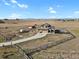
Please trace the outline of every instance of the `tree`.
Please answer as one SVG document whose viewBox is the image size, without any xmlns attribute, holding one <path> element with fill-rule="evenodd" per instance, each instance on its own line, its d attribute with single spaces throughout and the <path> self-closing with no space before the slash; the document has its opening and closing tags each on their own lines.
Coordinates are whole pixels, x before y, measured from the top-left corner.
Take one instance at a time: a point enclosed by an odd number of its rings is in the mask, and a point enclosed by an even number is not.
<svg viewBox="0 0 79 59">
<path fill-rule="evenodd" d="M 17 21 L 21 20 L 17 18 L 16 18 Z"/>
<path fill-rule="evenodd" d="M 3 19 L 7 21 L 9 19 Z"/>
</svg>

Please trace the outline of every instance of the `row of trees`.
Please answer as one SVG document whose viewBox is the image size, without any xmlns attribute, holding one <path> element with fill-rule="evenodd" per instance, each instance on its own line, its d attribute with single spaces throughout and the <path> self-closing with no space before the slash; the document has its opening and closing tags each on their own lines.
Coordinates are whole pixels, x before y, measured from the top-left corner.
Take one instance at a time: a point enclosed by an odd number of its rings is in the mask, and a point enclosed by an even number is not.
<svg viewBox="0 0 79 59">
<path fill-rule="evenodd" d="M 9 20 L 11 19 L 2 19 L 4 20 L 0 19 L 0 23 L 6 23 L 4 22 Z M 19 21 L 21 19 L 13 19 L 11 20 L 15 20 Z"/>
<path fill-rule="evenodd" d="M 61 21 L 79 21 L 79 19 L 56 19 L 54 20 Z"/>
<path fill-rule="evenodd" d="M 14 20 L 21 20 L 17 18 L 15 19 L 11 19 Z M 3 19 L 7 21 L 7 20 L 11 20 L 9 19 Z"/>
<path fill-rule="evenodd" d="M 63 22 L 68 21 L 79 21 L 79 18 L 75 19 L 37 19 L 37 20 L 51 20 L 58 21 L 65 21 Z M 17 20 L 17 21 L 21 20 L 25 20 L 25 19 L 21 19 L 15 18 L 17 19 L 2 19 L 4 20 L 0 19 L 0 23 L 5 23 L 5 21 L 12 20 Z M 35 18 L 31 20 L 36 20 Z M 28 19 L 27 19 L 26 20 L 30 20 Z"/>
</svg>

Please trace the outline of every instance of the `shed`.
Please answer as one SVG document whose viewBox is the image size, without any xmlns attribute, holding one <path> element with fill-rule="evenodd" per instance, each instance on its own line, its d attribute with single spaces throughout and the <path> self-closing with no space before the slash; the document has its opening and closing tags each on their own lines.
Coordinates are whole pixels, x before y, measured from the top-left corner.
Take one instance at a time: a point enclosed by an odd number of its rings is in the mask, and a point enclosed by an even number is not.
<svg viewBox="0 0 79 59">
<path fill-rule="evenodd" d="M 30 31 L 32 29 L 28 28 L 22 28 L 18 31 L 21 33 L 26 33 Z"/>
</svg>

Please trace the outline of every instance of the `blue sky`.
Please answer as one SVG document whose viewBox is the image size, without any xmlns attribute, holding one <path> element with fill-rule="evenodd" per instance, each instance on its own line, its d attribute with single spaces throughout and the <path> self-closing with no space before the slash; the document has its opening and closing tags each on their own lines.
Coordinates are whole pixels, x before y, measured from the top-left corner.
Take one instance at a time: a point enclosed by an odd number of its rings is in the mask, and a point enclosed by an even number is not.
<svg viewBox="0 0 79 59">
<path fill-rule="evenodd" d="M 0 18 L 79 18 L 79 0 L 0 0 Z"/>
</svg>

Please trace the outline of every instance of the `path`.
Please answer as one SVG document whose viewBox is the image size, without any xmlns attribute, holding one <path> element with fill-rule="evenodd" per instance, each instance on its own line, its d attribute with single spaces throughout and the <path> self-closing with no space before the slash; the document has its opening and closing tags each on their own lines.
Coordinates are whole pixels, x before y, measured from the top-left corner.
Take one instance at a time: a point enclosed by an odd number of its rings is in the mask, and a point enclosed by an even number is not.
<svg viewBox="0 0 79 59">
<path fill-rule="evenodd" d="M 31 37 L 22 39 L 17 40 L 13 41 L 6 42 L 0 43 L 0 47 L 4 46 L 13 45 L 19 43 L 20 43 L 31 40 L 41 38 L 47 35 L 47 33 L 37 33 L 37 34 Z"/>
</svg>

